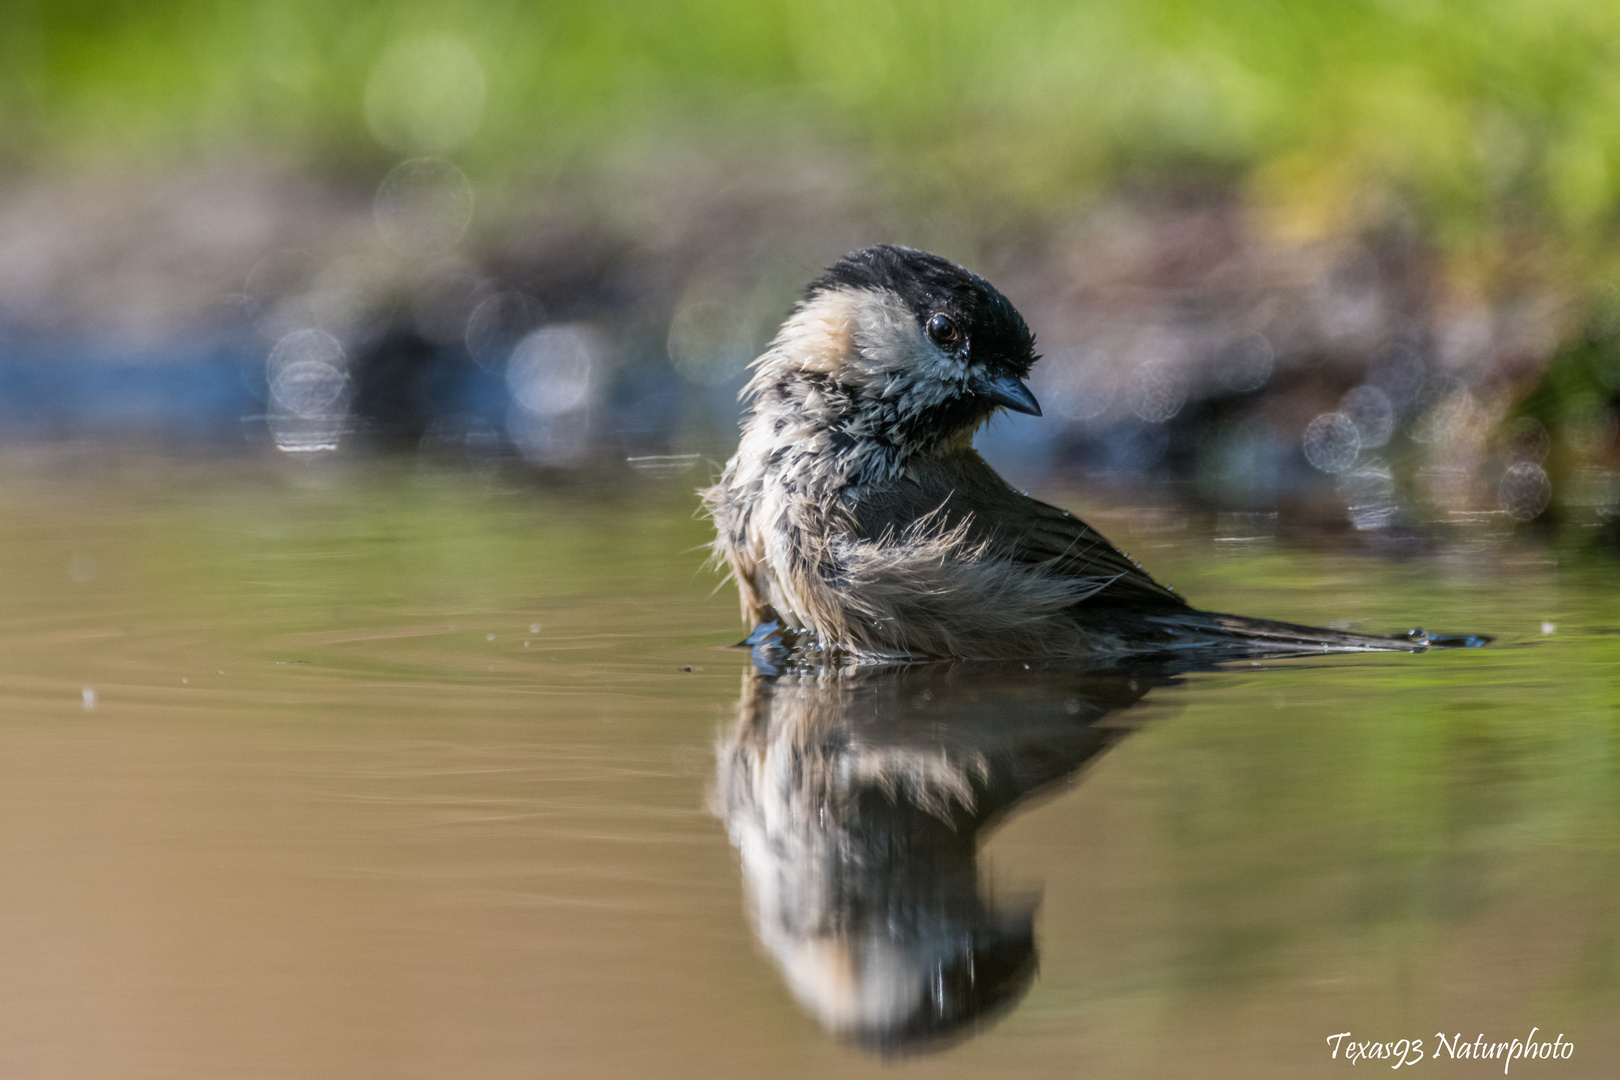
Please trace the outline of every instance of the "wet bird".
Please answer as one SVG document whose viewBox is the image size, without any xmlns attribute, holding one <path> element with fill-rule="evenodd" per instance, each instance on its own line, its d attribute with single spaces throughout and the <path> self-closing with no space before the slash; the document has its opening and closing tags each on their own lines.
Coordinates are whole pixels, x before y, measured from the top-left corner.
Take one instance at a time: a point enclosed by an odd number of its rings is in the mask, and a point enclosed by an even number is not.
<svg viewBox="0 0 1620 1080">
<path fill-rule="evenodd" d="M 878 246 L 847 255 L 814 281 L 752 370 L 740 443 L 717 483 L 701 494 L 716 526 L 715 554 L 732 571 L 754 642 L 768 641 L 848 660 L 1049 658 L 1208 650 L 1278 652 L 1419 649 L 1426 643 L 1415 635 L 1390 640 L 1196 610 L 1074 515 L 1014 490 L 973 450 L 972 435 L 1000 409 L 1040 416 L 1040 407 L 1024 381 L 1037 358 L 1034 337 L 1016 308 L 988 281 L 945 259 L 906 247 Z"/>
<path fill-rule="evenodd" d="M 929 1052 L 971 1036 L 1016 1004 L 1030 986 L 1036 967 L 1035 896 L 992 887 L 979 857 L 987 832 L 1136 730 L 1118 715 L 1179 674 L 1172 662 L 1133 661 L 1113 669 L 1065 663 L 952 663 L 863 666 L 831 678 L 819 670 L 746 677 L 737 723 L 718 745 L 712 804 L 739 852 L 750 922 L 796 998 L 829 1030 L 888 1055 Z"/>
</svg>

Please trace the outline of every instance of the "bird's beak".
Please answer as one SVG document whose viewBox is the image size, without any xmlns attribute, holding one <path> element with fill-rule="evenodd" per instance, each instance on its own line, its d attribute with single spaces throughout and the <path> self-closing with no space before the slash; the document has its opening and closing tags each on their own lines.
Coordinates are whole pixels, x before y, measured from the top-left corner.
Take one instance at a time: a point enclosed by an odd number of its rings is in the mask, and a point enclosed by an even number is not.
<svg viewBox="0 0 1620 1080">
<path fill-rule="evenodd" d="M 1024 383 L 1009 373 L 992 374 L 985 372 L 977 375 L 972 381 L 972 389 L 974 393 L 1010 410 L 1041 417 L 1042 411 L 1035 397 Z"/>
</svg>

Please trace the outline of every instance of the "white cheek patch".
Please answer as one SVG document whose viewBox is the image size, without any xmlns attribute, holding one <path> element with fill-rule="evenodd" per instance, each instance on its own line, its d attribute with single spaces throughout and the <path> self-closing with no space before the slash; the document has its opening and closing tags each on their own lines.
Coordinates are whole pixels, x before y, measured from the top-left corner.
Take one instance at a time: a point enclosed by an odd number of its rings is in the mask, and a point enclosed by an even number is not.
<svg viewBox="0 0 1620 1080">
<path fill-rule="evenodd" d="M 845 372 L 856 373 L 862 385 L 881 387 L 881 397 L 898 399 L 902 408 L 927 408 L 961 392 L 966 375 L 961 360 L 944 352 L 927 339 L 914 314 L 900 297 L 891 292 L 862 290 L 854 293 L 859 313 L 858 328 L 854 336 L 855 353 L 845 365 Z"/>
<path fill-rule="evenodd" d="M 915 314 L 900 296 L 890 291 L 842 286 L 823 290 L 794 310 L 766 351 L 754 362 L 754 374 L 742 396 L 754 403 L 758 414 L 770 414 L 769 422 L 778 441 L 788 434 L 787 427 L 815 429 L 825 422 L 834 406 L 817 382 L 803 378 L 807 375 L 823 375 L 837 387 L 839 398 L 848 393 L 892 403 L 902 415 L 926 411 L 964 393 L 967 373 L 963 360 L 940 349 L 927 338 Z M 876 414 L 864 418 L 856 417 L 852 430 L 880 419 Z M 794 387 L 791 400 L 782 394 L 783 387 Z"/>
<path fill-rule="evenodd" d="M 755 363 L 761 369 L 783 363 L 801 370 L 836 375 L 855 351 L 855 333 L 862 314 L 858 305 L 858 296 L 851 291 L 839 289 L 823 292 L 812 301 L 800 306 L 783 325 L 768 349 Z"/>
</svg>

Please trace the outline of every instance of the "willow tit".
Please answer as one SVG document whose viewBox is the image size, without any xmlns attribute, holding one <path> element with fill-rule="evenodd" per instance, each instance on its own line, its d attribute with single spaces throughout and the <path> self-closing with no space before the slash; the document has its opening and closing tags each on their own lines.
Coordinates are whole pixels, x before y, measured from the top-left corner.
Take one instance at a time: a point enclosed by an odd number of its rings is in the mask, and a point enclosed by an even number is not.
<svg viewBox="0 0 1620 1080">
<path fill-rule="evenodd" d="M 1114 669 L 1008 662 L 857 667 L 841 678 L 805 671 L 746 677 L 736 726 L 718 745 L 713 804 L 739 853 L 747 904 L 755 931 L 794 995 L 827 1029 L 886 1054 L 926 1053 L 972 1035 L 1016 1004 L 1030 986 L 1036 967 L 1035 898 L 990 887 L 978 859 L 985 831 L 1128 735 L 1137 725 L 1117 723 L 1118 715 L 1178 673 L 1170 665 L 1139 661 Z"/>
<path fill-rule="evenodd" d="M 755 642 L 767 637 L 852 660 L 943 658 L 1010 659 L 1197 650 L 1300 652 L 1421 649 L 1428 643 L 1415 635 L 1388 639 L 1197 611 L 1076 516 L 1012 489 L 972 448 L 973 433 L 1001 409 L 1040 416 L 1040 407 L 1024 381 L 1037 358 L 1034 336 L 1012 303 L 987 281 L 944 258 L 906 247 L 876 246 L 846 256 L 815 280 L 753 368 L 742 396 L 747 405 L 739 448 L 703 499 L 717 527 L 715 554 L 731 568 Z"/>
</svg>

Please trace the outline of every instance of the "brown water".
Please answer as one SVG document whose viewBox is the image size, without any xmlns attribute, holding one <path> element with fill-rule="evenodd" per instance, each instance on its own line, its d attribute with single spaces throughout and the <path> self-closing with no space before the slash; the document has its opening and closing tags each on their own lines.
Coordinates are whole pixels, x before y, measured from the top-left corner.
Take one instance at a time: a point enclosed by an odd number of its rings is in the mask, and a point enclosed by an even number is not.
<svg viewBox="0 0 1620 1080">
<path fill-rule="evenodd" d="M 690 476 L 563 487 L 400 462 L 194 461 L 58 448 L 0 453 L 0 1077 L 427 1077 L 855 1075 L 890 1071 L 893 1051 L 930 1049 L 900 1067 L 923 1076 L 1311 1076 L 1345 1070 L 1325 1039 L 1424 1040 L 1420 1071 L 1495 1075 L 1501 1062 L 1435 1062 L 1435 1033 L 1575 1041 L 1570 1059 L 1513 1063 L 1512 1075 L 1610 1076 L 1620 1065 L 1620 575 L 1587 529 L 1536 538 L 1478 522 L 1401 561 L 1293 545 L 1149 507 L 1102 509 L 1062 496 L 1203 606 L 1303 621 L 1492 632 L 1489 650 L 1294 662 L 1203 673 L 933 672 L 780 682 L 749 676 L 732 594 L 704 570 Z M 922 1045 L 895 1034 L 908 1017 L 951 1035 Z M 786 752 L 823 770 L 771 772 Z"/>
</svg>

